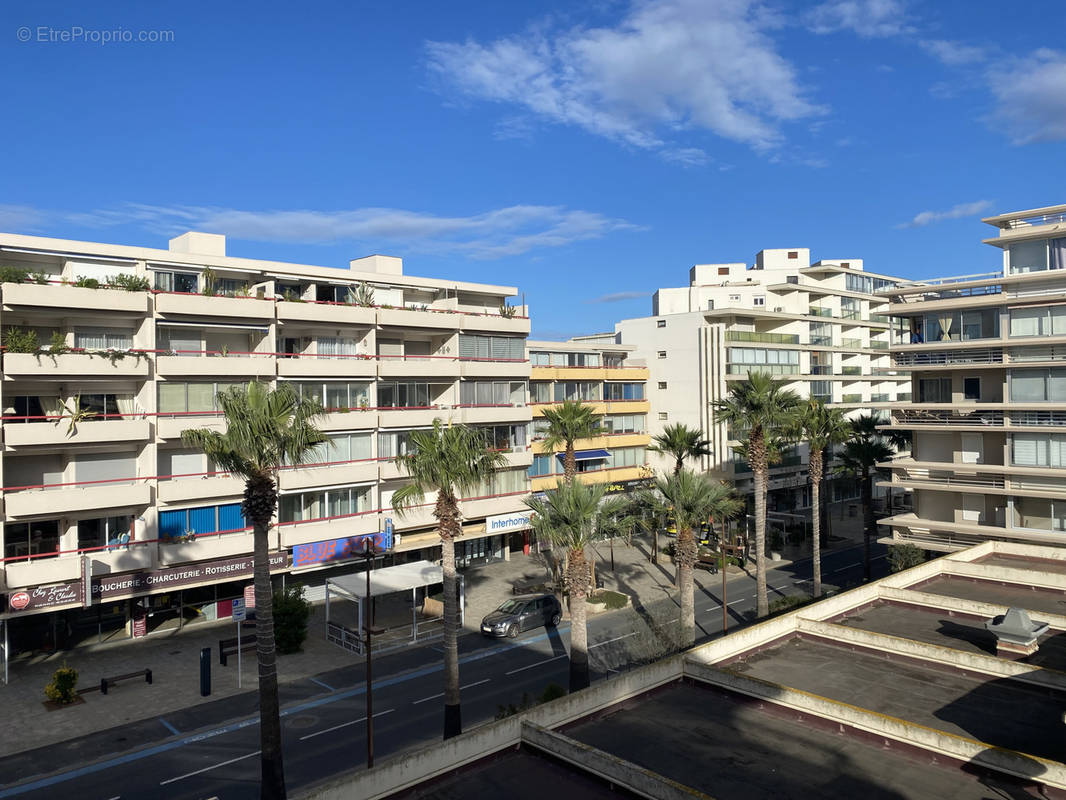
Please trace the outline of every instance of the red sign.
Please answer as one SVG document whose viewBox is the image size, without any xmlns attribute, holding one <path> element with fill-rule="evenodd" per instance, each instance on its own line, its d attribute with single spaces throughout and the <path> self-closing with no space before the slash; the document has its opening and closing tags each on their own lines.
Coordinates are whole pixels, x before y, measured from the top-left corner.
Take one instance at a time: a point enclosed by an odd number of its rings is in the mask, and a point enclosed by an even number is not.
<svg viewBox="0 0 1066 800">
<path fill-rule="evenodd" d="M 147 616 L 142 612 L 133 618 L 132 628 L 133 638 L 141 638 L 147 635 Z"/>
<path fill-rule="evenodd" d="M 244 601 L 246 609 L 255 609 L 255 589 L 254 584 L 244 587 Z"/>
<path fill-rule="evenodd" d="M 29 593 L 23 591 L 10 595 L 9 602 L 12 609 L 17 610 L 22 610 L 30 604 L 31 600 Z"/>
</svg>

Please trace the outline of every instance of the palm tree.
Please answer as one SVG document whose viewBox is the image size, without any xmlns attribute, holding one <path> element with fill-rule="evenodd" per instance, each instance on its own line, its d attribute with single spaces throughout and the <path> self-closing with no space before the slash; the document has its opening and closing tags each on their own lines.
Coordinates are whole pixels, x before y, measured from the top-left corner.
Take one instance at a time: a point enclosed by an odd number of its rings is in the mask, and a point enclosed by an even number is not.
<svg viewBox="0 0 1066 800">
<path fill-rule="evenodd" d="M 839 409 L 829 408 L 823 401 L 812 399 L 803 408 L 797 420 L 797 432 L 799 437 L 807 442 L 809 450 L 809 474 L 812 490 L 812 527 L 813 597 L 821 597 L 821 525 L 822 497 L 821 492 L 824 474 L 826 452 L 834 445 L 846 441 L 851 433 L 850 424 Z"/>
<path fill-rule="evenodd" d="M 710 444 L 709 440 L 703 439 L 701 431 L 693 429 L 682 423 L 678 423 L 665 426 L 662 433 L 652 438 L 653 445 L 648 448 L 651 452 L 671 456 L 675 459 L 674 474 L 680 473 L 683 468 L 685 458 L 692 458 L 697 459 L 711 454 Z"/>
<path fill-rule="evenodd" d="M 592 542 L 613 532 L 624 503 L 620 498 L 605 498 L 605 485 L 588 485 L 576 482 L 566 482 L 547 492 L 543 498 L 529 498 L 524 502 L 534 512 L 532 522 L 537 533 L 568 552 L 567 567 L 565 579 L 570 599 L 571 628 L 569 688 L 572 692 L 589 687 L 590 682 L 588 656 L 586 599 L 589 595 L 591 578 L 584 549 Z"/>
<path fill-rule="evenodd" d="M 877 469 L 876 465 L 891 458 L 894 451 L 876 427 L 882 423 L 875 415 L 862 415 L 852 420 L 852 438 L 845 442 L 841 455 L 842 471 L 860 480 L 861 499 L 864 515 L 864 579 L 868 582 L 871 578 L 871 540 L 875 532 L 874 511 L 872 505 L 872 482 Z"/>
<path fill-rule="evenodd" d="M 784 382 L 773 378 L 768 372 L 749 372 L 747 379 L 732 385 L 726 398 L 715 403 L 715 411 L 719 420 L 731 426 L 736 433 L 744 436 L 748 461 L 754 474 L 755 494 L 757 605 L 757 617 L 764 617 L 768 612 L 765 557 L 766 519 L 766 504 L 769 458 L 768 443 L 785 439 L 794 426 L 793 420 L 801 403 L 799 396 L 784 387 Z"/>
<path fill-rule="evenodd" d="M 690 647 L 695 641 L 694 587 L 694 568 L 698 558 L 698 545 L 695 532 L 703 522 L 713 518 L 725 520 L 739 513 L 744 504 L 736 497 L 732 488 L 691 471 L 684 470 L 657 478 L 654 491 L 646 491 L 641 494 L 641 502 L 653 508 L 660 506 L 672 516 L 676 524 L 675 556 L 678 566 L 678 584 L 680 599 L 680 648 Z"/>
<path fill-rule="evenodd" d="M 306 463 L 326 437 L 312 423 L 323 410 L 316 401 L 300 397 L 292 384 L 282 383 L 274 390 L 258 382 L 251 382 L 245 386 L 236 386 L 218 393 L 218 401 L 226 422 L 226 433 L 205 429 L 193 429 L 182 432 L 183 444 L 202 450 L 219 469 L 242 477 L 245 481 L 243 513 L 253 526 L 254 556 L 254 578 L 261 748 L 261 775 L 260 798 L 278 800 L 286 797 L 282 752 L 282 743 L 272 604 L 273 593 L 270 576 L 268 531 L 277 506 L 276 473 L 281 466 Z"/>
<path fill-rule="evenodd" d="M 577 401 L 566 401 L 557 407 L 544 409 L 543 417 L 549 425 L 542 441 L 545 448 L 550 451 L 562 446 L 564 450 L 564 479 L 569 482 L 575 481 L 577 470 L 574 443 L 578 440 L 602 435 L 604 431 L 599 424 L 601 415 L 595 413 L 593 407 Z"/>
<path fill-rule="evenodd" d="M 436 418 L 431 429 L 412 431 L 410 435 L 411 452 L 396 457 L 394 461 L 410 475 L 411 481 L 393 493 L 392 506 L 398 515 L 403 516 L 412 505 L 422 503 L 428 493 L 436 493 L 433 515 L 437 520 L 441 546 L 443 577 L 445 710 L 443 737 L 447 739 L 462 733 L 457 645 L 459 621 L 454 542 L 462 533 L 459 499 L 489 480 L 495 469 L 505 462 L 503 454 L 489 448 L 482 433 L 466 425 L 445 425 Z"/>
</svg>

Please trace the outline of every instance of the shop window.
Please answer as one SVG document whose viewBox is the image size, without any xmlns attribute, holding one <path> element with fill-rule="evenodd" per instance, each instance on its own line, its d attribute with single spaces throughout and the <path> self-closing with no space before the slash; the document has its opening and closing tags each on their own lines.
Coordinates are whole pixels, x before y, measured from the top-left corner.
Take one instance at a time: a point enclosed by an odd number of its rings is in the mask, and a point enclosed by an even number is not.
<svg viewBox="0 0 1066 800">
<path fill-rule="evenodd" d="M 8 523 L 4 525 L 5 558 L 12 559 L 43 557 L 56 557 L 59 549 L 59 524 L 54 519 L 29 523 Z"/>
</svg>

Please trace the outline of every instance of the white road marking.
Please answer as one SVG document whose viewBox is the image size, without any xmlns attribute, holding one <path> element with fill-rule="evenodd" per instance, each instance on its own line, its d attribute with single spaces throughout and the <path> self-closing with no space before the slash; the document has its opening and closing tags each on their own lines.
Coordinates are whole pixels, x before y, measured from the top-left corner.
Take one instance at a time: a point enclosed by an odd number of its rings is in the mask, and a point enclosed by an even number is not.
<svg viewBox="0 0 1066 800">
<path fill-rule="evenodd" d="M 300 737 L 300 741 L 302 741 L 352 725 L 367 721 L 365 715 L 359 719 L 353 720 L 313 733 Z M 396 709 L 391 709 L 373 714 L 374 718 L 391 713 Z"/>
<path fill-rule="evenodd" d="M 844 566 L 831 571 L 832 572 L 836 572 L 857 567 L 862 565 L 862 562 L 855 562 L 855 563 Z"/>
<path fill-rule="evenodd" d="M 418 704 L 443 697 L 445 692 L 441 692 L 432 696 L 423 698 L 412 702 L 412 704 Z M 460 687 L 460 690 L 471 688 L 489 682 L 492 678 L 487 678 L 480 681 L 465 685 Z"/>
<path fill-rule="evenodd" d="M 566 658 L 567 654 L 566 653 L 532 664 L 506 672 L 504 676 L 509 676 L 519 672 L 546 664 L 562 658 Z"/>
<path fill-rule="evenodd" d="M 627 638 L 636 634 L 636 630 L 627 634 L 620 636 L 591 645 L 590 644 L 590 649 L 592 648 L 601 646 L 617 641 Z"/>
<path fill-rule="evenodd" d="M 261 751 L 258 750 L 251 753 L 209 766 L 186 774 L 162 781 L 159 785 L 163 786 L 216 769 L 217 768 L 241 761 L 254 756 L 259 755 Z"/>
</svg>

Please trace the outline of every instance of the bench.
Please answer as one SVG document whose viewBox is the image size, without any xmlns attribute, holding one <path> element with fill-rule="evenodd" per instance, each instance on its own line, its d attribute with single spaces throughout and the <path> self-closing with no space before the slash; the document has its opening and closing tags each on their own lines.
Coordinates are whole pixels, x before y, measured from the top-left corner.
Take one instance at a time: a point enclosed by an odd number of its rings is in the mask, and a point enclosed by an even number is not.
<svg viewBox="0 0 1066 800">
<path fill-rule="evenodd" d="M 234 637 L 230 639 L 219 640 L 219 662 L 221 666 L 227 666 L 227 660 L 228 656 L 237 654 L 238 650 L 238 639 Z M 246 636 L 242 636 L 240 640 L 240 651 L 247 651 L 256 649 L 257 638 L 255 634 L 251 634 Z"/>
<path fill-rule="evenodd" d="M 150 668 L 145 669 L 110 677 L 102 678 L 98 686 L 93 686 L 77 690 L 79 695 L 94 691 L 99 691 L 105 695 L 108 693 L 108 688 L 117 685 L 118 682 L 129 679 L 143 677 L 146 683 L 151 685 L 153 682 L 153 674 Z"/>
</svg>

